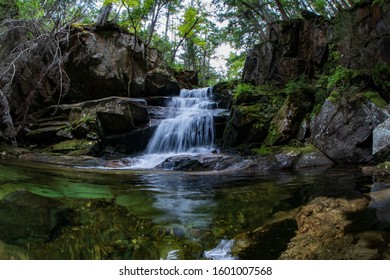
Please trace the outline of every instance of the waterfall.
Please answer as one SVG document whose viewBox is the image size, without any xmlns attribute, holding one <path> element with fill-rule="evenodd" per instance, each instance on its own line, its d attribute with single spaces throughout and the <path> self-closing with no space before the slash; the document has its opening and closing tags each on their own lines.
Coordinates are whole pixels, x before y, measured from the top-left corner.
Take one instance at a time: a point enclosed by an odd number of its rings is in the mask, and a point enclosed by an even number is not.
<svg viewBox="0 0 390 280">
<path fill-rule="evenodd" d="M 202 149 L 211 148 L 214 144 L 214 126 L 213 113 L 212 109 L 216 109 L 216 103 L 210 100 L 211 88 L 203 88 L 201 89 L 188 90 L 182 89 L 179 97 L 173 97 L 167 106 L 172 108 L 172 112 L 170 117 L 162 121 L 149 143 L 146 149 L 146 154 L 156 154 L 177 153 L 196 152 Z"/>
<path fill-rule="evenodd" d="M 192 154 L 209 153 L 213 150 L 215 133 L 214 122 L 214 116 L 217 111 L 217 103 L 211 100 L 211 95 L 212 91 L 210 87 L 190 90 L 184 89 L 180 91 L 180 96 L 174 97 L 165 106 L 169 108 L 170 112 L 167 118 L 161 121 L 154 134 L 150 140 L 145 151 L 144 155 L 134 159 L 131 168 L 153 168 L 170 156 L 182 154 Z"/>
</svg>

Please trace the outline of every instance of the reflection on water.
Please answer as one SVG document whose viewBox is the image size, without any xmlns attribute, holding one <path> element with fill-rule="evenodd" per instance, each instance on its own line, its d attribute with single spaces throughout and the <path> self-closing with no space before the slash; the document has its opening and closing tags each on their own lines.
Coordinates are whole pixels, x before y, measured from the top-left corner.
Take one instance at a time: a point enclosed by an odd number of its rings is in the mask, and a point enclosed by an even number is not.
<svg viewBox="0 0 390 280">
<path fill-rule="evenodd" d="M 230 258 L 227 244 L 238 234 L 259 228 L 270 220 L 303 204 L 308 197 L 336 189 L 350 195 L 356 192 L 356 176 L 332 173 L 329 177 L 332 182 L 325 182 L 323 173 L 319 174 L 273 173 L 265 175 L 253 174 L 192 173 L 148 171 L 74 169 L 67 167 L 24 162 L 0 162 L 0 259 L 139 259 L 200 259 L 213 255 L 215 259 L 221 253 Z M 52 218 L 35 220 L 31 217 L 39 217 L 47 215 Z M 16 216 L 11 219 L 6 218 L 11 212 Z"/>
</svg>

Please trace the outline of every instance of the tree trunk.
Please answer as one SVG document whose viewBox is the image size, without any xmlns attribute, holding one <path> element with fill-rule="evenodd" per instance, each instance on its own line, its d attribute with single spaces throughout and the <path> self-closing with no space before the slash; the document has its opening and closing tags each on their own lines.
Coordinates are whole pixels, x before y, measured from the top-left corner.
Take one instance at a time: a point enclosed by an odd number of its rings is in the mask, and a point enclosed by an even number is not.
<svg viewBox="0 0 390 280">
<path fill-rule="evenodd" d="M 287 20 L 290 18 L 287 15 L 287 14 L 282 4 L 279 0 L 275 0 L 275 2 L 282 17 L 282 20 Z"/>
<path fill-rule="evenodd" d="M 112 8 L 112 4 L 107 4 L 109 5 L 104 6 L 101 11 L 96 21 L 96 25 L 97 27 L 101 26 L 105 26 L 103 25 L 107 24 L 108 18 L 110 14 Z"/>
<path fill-rule="evenodd" d="M 13 123 L 12 117 L 11 117 L 7 98 L 3 94 L 1 90 L 0 91 L 0 141 L 5 140 L 3 141 L 10 142 L 15 145 L 16 145 L 15 133 L 15 129 Z"/>
</svg>

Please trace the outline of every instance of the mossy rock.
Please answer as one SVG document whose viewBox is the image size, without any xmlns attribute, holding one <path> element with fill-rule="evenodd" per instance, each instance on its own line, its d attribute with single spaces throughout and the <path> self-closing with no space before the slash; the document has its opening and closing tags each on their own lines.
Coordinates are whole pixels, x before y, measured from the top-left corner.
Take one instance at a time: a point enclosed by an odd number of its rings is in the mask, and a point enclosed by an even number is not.
<svg viewBox="0 0 390 280">
<path fill-rule="evenodd" d="M 374 166 L 367 166 L 362 168 L 362 172 L 364 175 L 375 176 L 389 176 L 390 174 L 390 162 L 388 161 L 387 161 Z"/>
<path fill-rule="evenodd" d="M 56 153 L 63 153 L 68 154 L 70 153 L 74 155 L 83 155 L 90 154 L 93 150 L 97 144 L 97 142 L 96 141 L 92 141 L 75 139 L 71 140 L 63 141 L 59 143 L 55 144 L 50 147 L 50 151 Z"/>
</svg>

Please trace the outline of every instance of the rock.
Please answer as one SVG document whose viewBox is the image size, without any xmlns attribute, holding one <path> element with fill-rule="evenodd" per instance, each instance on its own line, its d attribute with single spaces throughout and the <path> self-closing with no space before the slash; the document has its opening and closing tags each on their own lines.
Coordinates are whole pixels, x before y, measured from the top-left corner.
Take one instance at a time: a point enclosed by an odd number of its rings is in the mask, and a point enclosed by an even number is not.
<svg viewBox="0 0 390 280">
<path fill-rule="evenodd" d="M 95 141 L 89 141 L 83 140 L 76 139 L 72 140 L 69 140 L 58 143 L 55 144 L 50 147 L 49 148 L 51 152 L 56 153 L 62 153 L 72 155 L 95 155 L 97 151 L 99 151 L 100 150 L 97 142 Z"/>
<path fill-rule="evenodd" d="M 231 250 L 233 255 L 246 260 L 250 259 L 253 260 L 263 260 L 278 259 L 279 257 L 286 248 L 291 238 L 294 237 L 297 226 L 295 219 L 286 219 L 272 223 L 257 229 L 255 231 L 239 235 L 234 238 L 234 244 Z"/>
<path fill-rule="evenodd" d="M 223 146 L 230 146 L 232 147 L 244 144 L 255 143 L 259 144 L 267 137 L 270 124 L 273 117 L 280 107 L 282 102 L 280 98 L 276 96 L 271 99 L 271 101 L 267 98 L 263 99 L 262 96 L 259 96 L 259 101 L 254 104 L 233 105 L 230 114 L 230 118 L 226 126 L 223 137 Z"/>
<path fill-rule="evenodd" d="M 374 211 L 367 209 L 368 201 L 363 198 L 352 198 L 316 197 L 300 210 L 295 219 L 297 223 L 296 235 L 290 241 L 285 251 L 281 254 L 280 259 L 358 259 L 378 258 L 378 251 L 372 248 L 373 247 L 362 241 L 366 238 L 364 234 L 360 235 L 361 232 L 370 230 L 376 222 Z M 356 242 L 358 240 L 362 242 Z"/>
<path fill-rule="evenodd" d="M 70 32 L 66 38 L 63 38 L 63 51 L 68 58 L 64 63 L 64 67 L 70 79 L 70 86 L 68 94 L 63 99 L 63 103 L 73 103 L 108 97 L 113 95 L 127 97 L 136 97 L 145 96 L 145 79 L 148 72 L 161 65 L 162 61 L 162 54 L 155 49 L 150 49 L 146 47 L 142 41 L 116 26 L 99 29 L 95 29 L 87 26 L 77 26 L 76 24 L 70 27 Z"/>
<path fill-rule="evenodd" d="M 180 88 L 185 89 L 192 89 L 198 86 L 199 83 L 198 78 L 197 72 L 190 70 L 179 70 L 175 71 L 174 75 L 180 86 Z"/>
<path fill-rule="evenodd" d="M 238 84 L 237 80 L 232 82 L 221 82 L 213 86 L 212 91 L 212 99 L 216 102 L 218 102 L 218 107 L 227 109 L 231 107 L 232 103 L 232 93 L 234 89 L 237 85 Z"/>
<path fill-rule="evenodd" d="M 368 207 L 374 209 L 376 213 L 377 218 L 380 223 L 382 228 L 389 228 L 390 226 L 390 184 L 386 182 L 374 182 L 369 195 L 371 199 Z"/>
<path fill-rule="evenodd" d="M 389 118 L 382 123 L 375 127 L 373 131 L 373 137 L 372 154 L 375 155 L 380 154 L 388 155 L 388 154 L 390 150 L 390 118 Z"/>
<path fill-rule="evenodd" d="M 18 191 L 6 195 L 0 202 L 0 239 L 10 244 L 21 244 L 26 245 L 27 243 L 42 242 L 50 240 L 55 232 L 55 230 L 66 222 L 67 214 L 68 210 L 63 207 L 61 203 L 56 200 L 39 196 L 26 191 Z"/>
<path fill-rule="evenodd" d="M 310 127 L 312 140 L 313 144 L 323 152 L 327 156 L 331 159 L 339 163 L 363 163 L 373 160 L 372 149 L 372 132 L 377 125 L 387 119 L 386 114 L 371 102 L 367 100 L 357 104 L 351 104 L 348 108 L 343 106 L 338 102 L 327 99 L 323 105 L 320 112 L 312 121 Z"/>
<path fill-rule="evenodd" d="M 113 134 L 108 135 L 104 137 L 104 142 L 112 147 L 115 147 L 115 151 L 120 153 L 129 154 L 134 153 L 141 152 L 145 150 L 148 144 L 156 129 L 156 126 L 148 126 L 144 128 L 137 129 L 127 133 Z"/>
<path fill-rule="evenodd" d="M 319 17 L 311 17 L 307 18 L 274 23 L 270 29 L 269 40 L 262 43 L 254 47 L 247 57 L 244 68 L 243 75 L 243 81 L 257 85 L 263 84 L 267 81 L 272 81 L 284 83 L 303 74 L 310 76 L 314 75 L 316 69 L 321 68 L 326 61 L 328 52 L 328 45 L 330 41 L 331 30 L 329 22 Z"/>
<path fill-rule="evenodd" d="M 294 166 L 295 169 L 311 168 L 316 167 L 323 166 L 332 167 L 334 163 L 320 151 L 313 146 L 309 146 L 311 147 L 304 149 L 298 160 Z"/>
<path fill-rule="evenodd" d="M 237 165 L 243 162 L 243 158 L 239 156 L 227 155 L 217 155 L 219 154 L 212 155 L 207 155 L 192 156 L 188 155 L 182 155 L 170 157 L 156 167 L 157 168 L 173 170 L 192 171 L 215 171 L 226 170 L 230 168 L 233 168 L 238 170 L 243 168 Z"/>
<path fill-rule="evenodd" d="M 272 119 L 269 129 L 267 137 L 264 141 L 264 145 L 270 146 L 287 144 L 290 140 L 298 134 L 300 127 L 302 121 L 306 114 L 311 110 L 312 106 L 311 98 L 313 95 L 308 91 L 302 89 L 292 93 L 291 93 L 282 106 Z"/>
<path fill-rule="evenodd" d="M 384 162 L 375 166 L 367 166 L 362 168 L 362 172 L 364 175 L 373 176 L 386 176 L 390 175 L 390 162 Z"/>
<path fill-rule="evenodd" d="M 46 143 L 58 143 L 67 140 L 76 139 L 86 141 L 83 143 L 95 142 L 99 138 L 104 144 L 109 142 L 114 138 L 126 138 L 129 133 L 149 127 L 150 118 L 146 101 L 142 99 L 129 98 L 123 97 L 109 97 L 101 99 L 73 104 L 64 104 L 57 106 L 51 106 L 44 109 L 31 115 L 31 128 L 27 135 L 27 139 L 31 142 L 41 145 Z M 55 145 L 54 148 L 57 152 L 62 149 L 57 149 Z M 91 149 L 97 146 L 91 145 Z M 140 146 L 144 147 L 144 142 Z M 141 138 L 140 141 L 145 141 Z"/>
<path fill-rule="evenodd" d="M 154 70 L 150 71 L 146 74 L 145 83 L 145 92 L 144 96 L 174 96 L 180 94 L 180 89 L 179 85 L 175 79 L 168 73 L 159 68 Z"/>
</svg>

